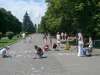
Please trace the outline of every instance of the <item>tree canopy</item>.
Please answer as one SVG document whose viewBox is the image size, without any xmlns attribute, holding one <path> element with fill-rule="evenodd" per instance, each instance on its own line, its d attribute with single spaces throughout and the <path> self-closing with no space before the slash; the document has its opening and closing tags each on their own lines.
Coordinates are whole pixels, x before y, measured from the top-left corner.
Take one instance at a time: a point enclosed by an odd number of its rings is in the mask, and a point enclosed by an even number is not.
<svg viewBox="0 0 100 75">
<path fill-rule="evenodd" d="M 0 8 L 0 32 L 5 33 L 9 31 L 16 33 L 19 33 L 21 30 L 21 23 L 16 17 L 12 15 L 10 11 L 5 10 L 4 8 Z"/>
<path fill-rule="evenodd" d="M 48 8 L 45 14 L 46 15 L 42 17 L 42 20 L 39 28 L 40 28 L 39 30 L 43 31 L 41 32 L 45 32 L 47 31 L 52 33 L 61 32 L 73 33 L 74 34 L 78 32 L 76 31 L 82 31 L 86 36 L 90 36 L 95 35 L 96 37 L 100 36 L 100 0 L 46 0 L 46 1 L 48 4 Z"/>
</svg>

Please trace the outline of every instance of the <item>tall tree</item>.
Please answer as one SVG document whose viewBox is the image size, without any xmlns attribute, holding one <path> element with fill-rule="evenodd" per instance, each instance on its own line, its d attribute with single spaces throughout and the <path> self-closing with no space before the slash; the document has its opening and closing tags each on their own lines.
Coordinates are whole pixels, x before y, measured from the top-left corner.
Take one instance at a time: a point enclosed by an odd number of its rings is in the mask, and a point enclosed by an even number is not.
<svg viewBox="0 0 100 75">
<path fill-rule="evenodd" d="M 10 11 L 6 11 L 4 8 L 0 8 L 0 32 L 5 33 L 9 31 L 11 31 L 15 33 L 19 33 L 21 30 L 21 23 L 16 17 L 12 15 Z"/>
<path fill-rule="evenodd" d="M 24 16 L 23 22 L 22 29 L 24 32 L 29 32 L 30 33 L 35 32 L 35 27 L 32 22 L 27 12 L 26 12 Z"/>
<path fill-rule="evenodd" d="M 100 0 L 46 0 L 47 4 L 48 2 L 48 7 L 47 12 L 46 12 L 44 17 L 42 17 L 41 24 L 40 24 L 41 26 L 40 27 L 42 31 L 47 31 L 54 32 L 54 33 L 58 31 L 63 32 L 61 31 L 69 33 L 75 33 L 79 30 L 80 30 L 87 36 L 93 35 L 93 33 L 96 33 L 96 36 L 99 36 L 100 34 Z"/>
</svg>

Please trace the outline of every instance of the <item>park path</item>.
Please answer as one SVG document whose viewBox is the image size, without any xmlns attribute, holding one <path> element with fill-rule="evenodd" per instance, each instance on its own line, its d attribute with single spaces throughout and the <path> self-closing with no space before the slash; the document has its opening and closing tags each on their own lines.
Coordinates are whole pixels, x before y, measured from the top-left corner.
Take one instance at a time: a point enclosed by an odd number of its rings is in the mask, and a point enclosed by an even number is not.
<svg viewBox="0 0 100 75">
<path fill-rule="evenodd" d="M 15 44 L 11 46 L 10 45 L 10 49 L 9 54 L 11 54 L 11 57 L 7 58 L 0 58 L 0 75 L 90 75 L 88 74 L 93 75 L 99 75 L 100 73 L 100 65 L 99 67 L 100 63 L 100 50 L 94 50 L 94 53 L 92 57 L 77 57 L 76 50 L 77 49 L 73 48 L 70 50 L 72 51 L 66 52 L 62 49 L 59 51 L 50 51 L 46 54 L 47 58 L 38 59 L 34 59 L 32 58 L 34 54 L 34 45 L 39 45 L 41 47 L 43 46 L 42 35 L 40 34 L 35 34 L 31 35 L 32 37 L 32 41 L 30 44 L 28 41 L 22 40 Z"/>
</svg>

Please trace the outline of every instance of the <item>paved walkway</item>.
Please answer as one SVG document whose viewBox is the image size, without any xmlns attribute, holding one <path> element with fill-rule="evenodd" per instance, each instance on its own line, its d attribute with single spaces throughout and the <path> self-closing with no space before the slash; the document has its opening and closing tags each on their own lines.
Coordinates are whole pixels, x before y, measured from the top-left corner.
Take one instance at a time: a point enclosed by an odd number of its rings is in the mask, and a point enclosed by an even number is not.
<svg viewBox="0 0 100 75">
<path fill-rule="evenodd" d="M 99 75 L 100 73 L 100 65 L 99 67 L 100 63 L 100 50 L 95 49 L 92 57 L 78 57 L 76 51 L 77 50 L 73 47 L 70 52 L 65 52 L 65 51 L 61 49 L 60 51 L 50 51 L 46 54 L 47 58 L 37 59 L 32 59 L 32 58 L 34 54 L 34 45 L 38 45 L 42 47 L 43 43 L 42 45 L 42 39 L 41 41 L 42 35 L 37 34 L 33 34 L 32 37 L 32 41 L 30 44 L 29 42 L 24 40 L 20 41 L 19 42 L 15 44 L 10 47 L 10 51 L 9 54 L 11 54 L 11 57 L 7 58 L 0 58 L 0 75 Z"/>
</svg>

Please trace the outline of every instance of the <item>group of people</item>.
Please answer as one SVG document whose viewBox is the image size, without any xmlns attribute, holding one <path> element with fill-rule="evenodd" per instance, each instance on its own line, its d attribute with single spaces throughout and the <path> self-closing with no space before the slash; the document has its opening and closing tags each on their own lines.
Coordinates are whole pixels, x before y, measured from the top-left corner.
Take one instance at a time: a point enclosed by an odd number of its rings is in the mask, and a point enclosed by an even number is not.
<svg viewBox="0 0 100 75">
<path fill-rule="evenodd" d="M 43 44 L 44 42 L 43 46 L 44 44 L 43 48 L 41 48 L 36 45 L 34 47 L 36 51 L 36 53 L 41 59 L 42 55 L 43 57 L 44 51 L 48 51 L 50 47 L 51 48 L 56 49 L 58 46 L 59 48 L 62 40 L 63 40 L 67 41 L 68 37 L 68 35 L 67 34 L 62 32 L 61 35 L 58 31 L 56 35 L 56 41 L 58 42 L 52 42 L 52 38 L 50 34 L 46 34 L 46 32 L 43 37 Z M 85 37 L 84 39 L 83 36 L 81 32 L 79 32 L 78 35 L 77 39 L 78 41 L 78 56 L 91 56 L 92 52 L 93 44 L 92 38 L 90 37 L 88 38 L 88 42 L 86 42 L 84 41 Z M 0 50 L 0 54 L 3 56 L 1 57 L 5 57 L 9 48 L 9 46 L 6 47 L 1 49 Z M 23 38 L 25 38 L 25 34 L 23 34 Z"/>
<path fill-rule="evenodd" d="M 83 36 L 81 32 L 78 33 L 78 56 L 91 56 L 91 53 L 92 53 L 92 48 L 93 48 L 93 41 L 92 41 L 92 38 L 90 37 L 88 38 L 88 42 L 86 42 L 84 41 Z M 85 42 L 85 43 L 84 42 Z"/>
<path fill-rule="evenodd" d="M 58 32 L 57 31 L 56 38 L 56 42 L 54 42 L 52 36 L 50 34 L 46 33 L 44 33 L 43 38 L 43 48 L 41 48 L 36 45 L 34 47 L 36 51 L 36 54 L 39 55 L 37 56 L 41 58 L 45 51 L 51 50 L 49 49 L 52 48 L 53 50 L 57 50 L 58 47 L 60 47 L 61 41 L 66 41 L 67 39 L 67 34 L 62 32 L 61 34 Z M 42 52 L 42 56 L 41 54 Z"/>
<path fill-rule="evenodd" d="M 62 32 L 61 34 L 58 32 L 57 31 L 56 37 L 57 41 L 57 45 L 60 46 L 62 40 L 63 41 L 67 41 L 68 37 L 68 35 L 67 34 Z"/>
</svg>

